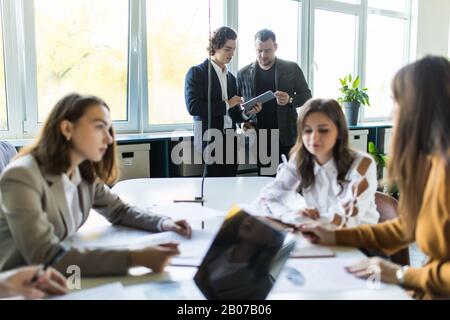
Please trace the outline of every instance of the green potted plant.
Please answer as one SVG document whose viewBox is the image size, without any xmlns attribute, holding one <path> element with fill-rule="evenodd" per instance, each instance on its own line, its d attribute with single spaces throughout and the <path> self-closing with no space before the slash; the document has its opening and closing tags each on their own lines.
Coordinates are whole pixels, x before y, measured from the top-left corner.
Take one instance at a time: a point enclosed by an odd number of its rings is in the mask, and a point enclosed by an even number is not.
<svg viewBox="0 0 450 320">
<path fill-rule="evenodd" d="M 379 180 L 379 191 L 389 194 L 398 200 L 399 198 L 399 192 L 397 186 L 394 184 L 390 185 L 386 183 L 386 173 L 385 171 L 388 159 L 386 155 L 380 152 L 371 140 L 368 145 L 368 153 L 372 155 L 377 165 L 377 177 Z"/>
<path fill-rule="evenodd" d="M 343 79 L 339 79 L 342 86 L 339 90 L 341 93 L 341 97 L 338 98 L 338 102 L 343 106 L 348 124 L 351 126 L 357 124 L 360 106 L 365 105 L 370 106 L 369 97 L 367 93 L 367 88 L 359 89 L 360 81 L 360 77 L 358 76 L 353 79 L 351 74 L 347 74 Z"/>
</svg>

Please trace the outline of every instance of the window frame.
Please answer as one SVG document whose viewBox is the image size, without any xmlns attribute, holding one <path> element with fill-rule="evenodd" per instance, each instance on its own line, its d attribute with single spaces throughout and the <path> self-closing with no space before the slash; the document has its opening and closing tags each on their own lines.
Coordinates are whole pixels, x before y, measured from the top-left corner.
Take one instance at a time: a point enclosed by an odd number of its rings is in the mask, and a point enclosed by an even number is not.
<svg viewBox="0 0 450 320">
<path fill-rule="evenodd" d="M 0 137 L 4 139 L 16 139 L 22 137 L 22 120 L 24 116 L 24 105 L 21 86 L 23 80 L 21 76 L 23 74 L 24 66 L 23 56 L 21 54 L 21 44 L 23 40 L 21 37 L 22 34 L 21 29 L 22 23 L 15 23 L 21 20 L 20 7 L 18 2 L 1 0 L 0 3 L 0 8 L 2 12 L 2 23 L 3 39 L 2 48 L 4 55 L 4 63 L 7 117 L 8 129 L 0 131 Z M 11 106 L 18 106 L 15 109 Z"/>
<path fill-rule="evenodd" d="M 3 26 L 4 58 L 8 121 L 8 130 L 0 132 L 0 137 L 9 139 L 34 138 L 42 126 L 38 122 L 36 66 L 37 68 L 35 38 L 34 1 L 24 0 L 9 1 L 0 0 L 0 5 L 3 15 Z M 354 70 L 361 76 L 361 85 L 365 85 L 367 30 L 368 14 L 376 14 L 406 20 L 404 63 L 408 63 L 414 50 L 411 46 L 416 39 L 410 39 L 416 22 L 412 16 L 413 4 L 415 0 L 407 0 L 406 12 L 400 12 L 368 7 L 368 0 L 360 0 L 360 5 L 330 0 L 288 0 L 298 2 L 298 21 L 297 36 L 299 37 L 297 55 L 297 62 L 301 67 L 310 86 L 313 87 L 314 27 L 314 10 L 319 9 L 357 15 Z M 147 71 L 146 0 L 128 0 L 129 5 L 127 87 L 127 109 L 128 121 L 113 121 L 117 133 L 143 133 L 182 130 L 192 130 L 192 123 L 159 125 L 149 125 L 150 117 L 148 103 Z M 239 32 L 238 19 L 238 0 L 222 0 L 224 25 L 228 25 Z M 389 116 L 377 118 L 365 118 L 363 107 L 360 113 L 360 122 L 385 121 Z M 229 66 L 231 72 L 237 74 L 239 50 Z"/>
<path fill-rule="evenodd" d="M 34 1 L 23 0 L 24 32 L 24 47 L 26 66 L 25 95 L 26 117 L 24 123 L 24 138 L 35 137 L 43 124 L 38 122 L 37 73 L 36 35 Z M 127 53 L 128 57 L 127 70 L 127 91 L 126 95 L 127 111 L 127 120 L 112 121 L 116 132 L 121 133 L 132 133 L 138 130 L 138 112 L 139 105 L 137 102 L 137 85 L 138 81 L 135 70 L 138 69 L 138 56 L 135 48 L 137 36 L 136 37 L 138 19 L 135 18 L 137 5 L 138 0 L 128 0 L 128 30 Z"/>
<path fill-rule="evenodd" d="M 406 0 L 407 6 L 404 12 L 400 12 L 370 7 L 368 7 L 368 0 L 360 0 L 360 4 L 353 4 L 331 0 L 303 0 L 309 3 L 309 17 L 310 21 L 308 30 L 310 39 L 308 46 L 309 51 L 308 56 L 308 82 L 313 93 L 314 93 L 313 83 L 314 77 L 314 15 L 315 9 L 330 11 L 348 14 L 353 14 L 357 16 L 355 47 L 354 70 L 361 77 L 361 86 L 364 87 L 366 82 L 366 68 L 367 32 L 368 14 L 374 14 L 393 18 L 404 19 L 406 22 L 406 31 L 404 37 L 404 64 L 410 62 L 412 25 L 412 0 Z M 360 109 L 359 122 L 374 122 L 385 121 L 389 119 L 390 115 L 386 115 L 381 117 L 365 117 L 364 108 Z"/>
</svg>

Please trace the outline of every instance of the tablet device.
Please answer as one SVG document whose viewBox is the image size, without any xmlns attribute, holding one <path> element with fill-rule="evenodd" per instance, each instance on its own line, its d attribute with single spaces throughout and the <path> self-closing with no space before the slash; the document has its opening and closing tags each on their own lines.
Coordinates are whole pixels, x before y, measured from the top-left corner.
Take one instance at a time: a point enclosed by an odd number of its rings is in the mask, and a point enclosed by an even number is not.
<svg viewBox="0 0 450 320">
<path fill-rule="evenodd" d="M 242 104 L 242 106 L 245 110 L 249 110 L 250 109 L 256 105 L 256 103 L 260 102 L 261 104 L 276 98 L 273 92 L 269 90 L 262 94 L 254 98 L 253 98 L 246 102 Z"/>
</svg>

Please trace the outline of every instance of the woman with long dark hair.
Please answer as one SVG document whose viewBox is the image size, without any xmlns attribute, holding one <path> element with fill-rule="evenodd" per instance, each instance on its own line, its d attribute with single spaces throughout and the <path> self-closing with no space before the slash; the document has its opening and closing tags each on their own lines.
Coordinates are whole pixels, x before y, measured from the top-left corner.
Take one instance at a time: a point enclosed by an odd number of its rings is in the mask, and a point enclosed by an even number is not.
<svg viewBox="0 0 450 320">
<path fill-rule="evenodd" d="M 291 150 L 289 162 L 285 162 L 280 166 L 275 180 L 264 188 L 254 203 L 260 213 L 267 214 L 288 223 L 296 223 L 303 221 L 305 217 L 338 227 L 377 223 L 379 219 L 379 214 L 376 209 L 374 196 L 377 186 L 376 167 L 372 158 L 366 153 L 351 149 L 349 145 L 349 134 L 344 115 L 340 106 L 334 99 L 311 99 L 302 106 L 298 121 L 297 142 Z"/>
</svg>

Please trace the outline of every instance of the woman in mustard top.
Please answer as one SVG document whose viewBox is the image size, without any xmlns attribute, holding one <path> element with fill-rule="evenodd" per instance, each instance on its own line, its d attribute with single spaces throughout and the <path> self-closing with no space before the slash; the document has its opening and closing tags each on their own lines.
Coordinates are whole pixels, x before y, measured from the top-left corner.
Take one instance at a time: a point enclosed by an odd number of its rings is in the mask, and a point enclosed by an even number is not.
<svg viewBox="0 0 450 320">
<path fill-rule="evenodd" d="M 417 268 L 397 265 L 379 258 L 367 259 L 346 269 L 357 277 L 368 278 L 378 269 L 382 282 L 400 285 L 407 289 L 414 290 L 416 298 L 439 299 L 450 299 L 450 61 L 445 57 L 428 56 L 420 60 L 404 67 L 395 76 L 392 83 L 392 89 L 395 102 L 395 131 L 390 151 L 389 176 L 398 185 L 400 192 L 399 215 L 397 219 L 376 225 L 366 225 L 347 229 L 331 230 L 319 225 L 303 225 L 301 230 L 312 242 L 325 245 L 341 245 L 380 250 L 388 254 L 392 254 L 415 241 L 419 247 L 429 258 L 424 266 Z"/>
</svg>

